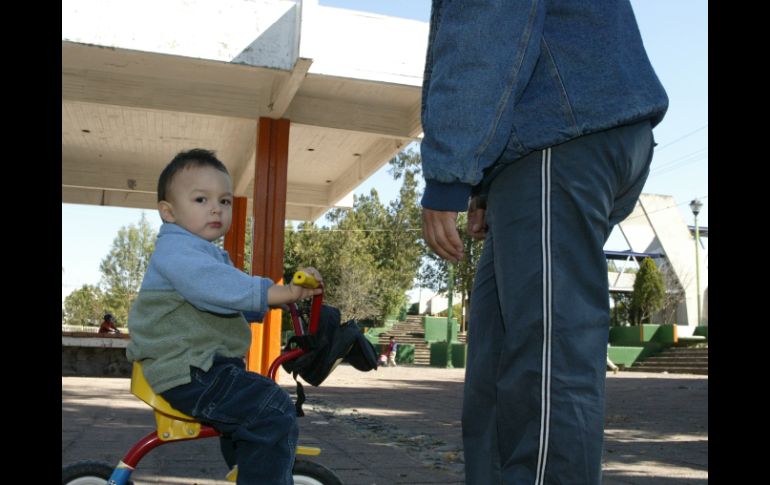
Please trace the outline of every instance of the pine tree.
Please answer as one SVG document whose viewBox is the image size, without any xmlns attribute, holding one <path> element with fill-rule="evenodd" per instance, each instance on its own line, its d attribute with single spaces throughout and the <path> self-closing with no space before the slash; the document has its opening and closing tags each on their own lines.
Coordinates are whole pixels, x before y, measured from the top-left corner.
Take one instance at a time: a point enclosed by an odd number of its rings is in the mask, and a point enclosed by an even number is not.
<svg viewBox="0 0 770 485">
<path fill-rule="evenodd" d="M 648 323 L 653 314 L 662 307 L 664 301 L 665 291 L 663 276 L 651 258 L 648 257 L 643 260 L 637 273 L 634 284 L 630 307 L 630 313 L 631 321 L 636 324 Z"/>
</svg>

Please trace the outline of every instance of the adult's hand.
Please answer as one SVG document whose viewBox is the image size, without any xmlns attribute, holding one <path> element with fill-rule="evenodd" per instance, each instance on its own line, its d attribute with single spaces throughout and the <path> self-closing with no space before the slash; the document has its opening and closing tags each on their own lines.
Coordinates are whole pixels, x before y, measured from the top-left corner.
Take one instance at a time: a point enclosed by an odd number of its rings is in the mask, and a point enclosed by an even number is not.
<svg viewBox="0 0 770 485">
<path fill-rule="evenodd" d="M 487 227 L 485 216 L 485 204 L 481 201 L 479 197 L 473 197 L 469 203 L 467 219 L 467 232 L 474 240 L 482 240 L 486 237 Z"/>
<path fill-rule="evenodd" d="M 422 213 L 423 225 L 422 229 L 423 237 L 431 249 L 441 257 L 451 262 L 458 262 L 463 256 L 464 249 L 463 244 L 456 227 L 457 212 L 447 211 L 440 211 L 423 208 Z"/>
</svg>

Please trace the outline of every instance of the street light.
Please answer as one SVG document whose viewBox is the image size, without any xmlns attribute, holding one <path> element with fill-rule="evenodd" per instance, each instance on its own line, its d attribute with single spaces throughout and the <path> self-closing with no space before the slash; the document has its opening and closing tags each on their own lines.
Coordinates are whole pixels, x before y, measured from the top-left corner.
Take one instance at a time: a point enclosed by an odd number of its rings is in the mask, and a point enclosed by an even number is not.
<svg viewBox="0 0 770 485">
<path fill-rule="evenodd" d="M 452 332 L 453 302 L 454 280 L 454 264 L 449 262 L 448 269 L 448 299 L 447 322 L 447 361 L 446 368 L 453 368 L 452 359 Z"/>
<path fill-rule="evenodd" d="M 690 202 L 689 207 L 694 215 L 695 235 L 695 244 L 696 266 L 696 281 L 697 303 L 697 325 L 701 326 L 701 299 L 699 275 L 699 248 L 700 244 L 699 237 L 699 229 L 697 217 L 703 205 L 698 199 L 694 199 Z"/>
</svg>

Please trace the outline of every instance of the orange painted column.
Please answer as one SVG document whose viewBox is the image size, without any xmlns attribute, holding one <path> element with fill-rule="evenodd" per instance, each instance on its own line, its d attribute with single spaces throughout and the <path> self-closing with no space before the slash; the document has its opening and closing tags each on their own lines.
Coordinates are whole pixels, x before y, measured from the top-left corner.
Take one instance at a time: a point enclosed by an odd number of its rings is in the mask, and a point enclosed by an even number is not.
<svg viewBox="0 0 770 485">
<path fill-rule="evenodd" d="M 276 120 L 268 118 L 258 119 L 253 202 L 253 229 L 252 274 L 270 278 L 278 284 L 282 284 L 283 272 L 283 255 L 287 184 L 288 148 L 290 121 L 285 119 Z M 252 342 L 247 358 L 247 369 L 267 376 L 270 364 L 280 353 L 282 311 L 272 310 L 266 314 L 263 324 L 252 324 Z"/>
<path fill-rule="evenodd" d="M 245 242 L 246 219 L 247 213 L 247 197 L 236 197 L 233 200 L 232 224 L 224 239 L 224 248 L 228 253 L 235 267 L 239 269 L 243 270 L 244 266 Z"/>
</svg>

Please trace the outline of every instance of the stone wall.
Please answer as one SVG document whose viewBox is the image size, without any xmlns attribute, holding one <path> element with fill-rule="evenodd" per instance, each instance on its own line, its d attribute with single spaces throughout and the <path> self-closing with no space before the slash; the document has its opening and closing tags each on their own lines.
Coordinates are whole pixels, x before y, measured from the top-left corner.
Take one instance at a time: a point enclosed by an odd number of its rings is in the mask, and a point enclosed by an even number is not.
<svg viewBox="0 0 770 485">
<path fill-rule="evenodd" d="M 100 336 L 92 334 L 83 335 L 78 332 L 71 332 L 67 336 L 63 331 L 62 338 L 62 376 L 105 377 L 130 377 L 132 366 L 126 357 L 125 353 L 128 340 L 127 336 Z"/>
</svg>

